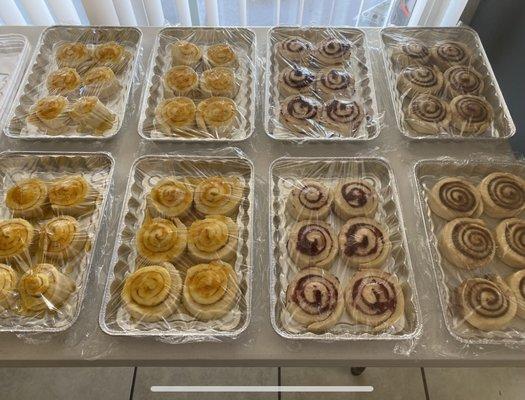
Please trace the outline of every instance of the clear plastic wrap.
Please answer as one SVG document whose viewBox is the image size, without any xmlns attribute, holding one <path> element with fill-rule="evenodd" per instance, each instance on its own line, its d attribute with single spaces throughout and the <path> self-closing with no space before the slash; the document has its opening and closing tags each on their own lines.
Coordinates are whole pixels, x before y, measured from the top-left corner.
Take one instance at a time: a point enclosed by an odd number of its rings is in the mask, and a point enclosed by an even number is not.
<svg viewBox="0 0 525 400">
<path fill-rule="evenodd" d="M 504 159 L 491 159 L 486 161 L 440 158 L 418 162 L 414 169 L 417 194 L 425 228 L 435 277 L 446 327 L 454 338 L 465 344 L 525 344 L 525 247 L 525 206 L 525 166 L 523 162 Z"/>
<path fill-rule="evenodd" d="M 234 142 L 246 139 L 253 133 L 254 127 L 256 97 L 255 33 L 247 28 L 195 28 L 171 27 L 162 29 L 157 36 L 143 93 L 141 114 L 139 124 L 139 133 L 145 140 L 168 141 L 211 141 Z"/>
<path fill-rule="evenodd" d="M 27 72 L 18 97 L 11 109 L 4 131 L 8 137 L 26 139 L 107 139 L 117 134 L 122 125 L 140 49 L 142 34 L 139 29 L 131 27 L 96 27 L 56 26 L 45 29 L 41 35 L 30 68 Z"/>
<path fill-rule="evenodd" d="M 272 325 L 278 334 L 290 339 L 347 340 L 411 340 L 417 338 L 422 329 L 422 318 L 400 210 L 397 189 L 391 168 L 383 158 L 279 158 L 270 166 L 270 256 L 271 260 L 270 289 Z"/>
<path fill-rule="evenodd" d="M 100 324 L 104 332 L 113 335 L 156 337 L 171 343 L 198 341 L 210 341 L 236 337 L 247 328 L 251 315 L 253 208 L 254 173 L 252 163 L 239 152 L 216 156 L 193 156 L 153 155 L 140 157 L 133 164 L 120 220 L 119 229 L 100 313 Z"/>
<path fill-rule="evenodd" d="M 363 31 L 353 28 L 324 28 L 274 27 L 268 33 L 266 80 L 265 129 L 270 137 L 279 140 L 306 141 L 332 141 L 336 140 L 349 141 L 363 141 L 373 139 L 379 135 L 380 123 L 366 38 Z"/>
<path fill-rule="evenodd" d="M 478 35 L 475 31 L 467 27 L 433 28 L 413 27 L 415 28 L 385 28 L 381 30 L 382 51 L 398 126 L 403 134 L 410 139 L 482 140 L 487 139 L 504 139 L 513 136 L 516 129 Z"/>
<path fill-rule="evenodd" d="M 78 317 L 85 294 L 93 253 L 99 233 L 101 219 L 109 193 L 115 160 L 107 153 L 67 153 L 7 152 L 0 154 L 1 205 L 0 237 L 0 331 L 17 332 L 58 332 L 68 329 Z"/>
</svg>

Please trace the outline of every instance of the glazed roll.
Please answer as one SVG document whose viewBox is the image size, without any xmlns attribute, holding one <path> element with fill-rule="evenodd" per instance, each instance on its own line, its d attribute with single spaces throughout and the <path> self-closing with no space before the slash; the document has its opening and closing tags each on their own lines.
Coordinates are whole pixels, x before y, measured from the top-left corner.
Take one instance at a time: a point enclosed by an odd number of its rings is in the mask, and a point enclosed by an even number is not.
<svg viewBox="0 0 525 400">
<path fill-rule="evenodd" d="M 55 57 L 57 65 L 61 68 L 65 67 L 74 68 L 78 70 L 86 67 L 90 64 L 92 53 L 90 49 L 84 44 L 79 42 L 72 42 L 70 43 L 64 43 L 58 46 Z"/>
<path fill-rule="evenodd" d="M 351 43 L 343 39 L 333 38 L 327 38 L 318 43 L 315 48 L 313 53 L 316 60 L 320 63 L 324 65 L 334 65 L 341 64 L 350 59 L 352 47 Z"/>
<path fill-rule="evenodd" d="M 83 96 L 95 96 L 101 99 L 109 99 L 116 96 L 120 91 L 121 87 L 112 69 L 108 67 L 103 66 L 101 67 L 95 67 L 91 69 L 84 75 L 83 82 L 84 86 L 82 92 Z"/>
<path fill-rule="evenodd" d="M 484 99 L 480 97 L 469 95 L 462 95 L 454 98 L 450 103 L 451 115 L 451 125 L 458 134 L 463 135 L 479 135 L 484 133 L 491 127 L 494 116 L 493 110 L 490 104 Z"/>
<path fill-rule="evenodd" d="M 346 309 L 349 315 L 357 322 L 371 327 L 373 331 L 378 332 L 387 330 L 396 326 L 404 315 L 404 297 L 402 289 L 396 276 L 387 272 L 375 269 L 360 270 L 353 275 L 344 291 Z"/>
<path fill-rule="evenodd" d="M 483 79 L 479 73 L 471 67 L 469 66 L 456 65 L 451 67 L 444 72 L 445 89 L 446 93 L 452 98 L 461 95 L 468 95 L 466 94 L 480 96 L 484 88 L 484 84 Z"/>
<path fill-rule="evenodd" d="M 314 75 L 308 68 L 296 65 L 287 67 L 282 70 L 279 75 L 278 85 L 280 93 L 286 96 L 292 95 L 296 95 L 300 93 L 310 93 L 315 77 Z"/>
<path fill-rule="evenodd" d="M 469 324 L 483 331 L 491 331 L 505 328 L 512 320 L 515 316 L 517 311 L 517 303 L 515 295 L 512 291 L 499 276 L 491 276 L 487 279 L 481 278 L 473 278 L 465 280 L 458 288 L 457 293 L 460 310 L 461 314 Z"/>
<path fill-rule="evenodd" d="M 170 45 L 170 49 L 172 60 L 172 65 L 176 66 L 179 65 L 184 65 L 189 66 L 193 68 L 198 64 L 199 64 L 202 58 L 202 51 L 199 46 L 189 42 L 182 40 Z"/>
<path fill-rule="evenodd" d="M 236 54 L 233 48 L 228 44 L 214 44 L 216 45 L 209 46 L 206 51 L 206 60 L 208 64 L 212 67 L 229 67 L 236 68 L 238 65 L 238 59 Z"/>
<path fill-rule="evenodd" d="M 138 254 L 150 263 L 155 264 L 166 262 L 174 262 L 178 260 L 186 248 L 187 244 L 187 230 L 185 226 L 179 219 L 175 218 L 169 220 L 161 218 L 153 218 L 143 224 L 137 232 L 136 242 Z"/>
<path fill-rule="evenodd" d="M 496 241 L 498 246 L 497 251 L 498 257 L 507 265 L 514 268 L 525 268 L 525 220 L 516 218 L 512 218 L 501 221 L 496 228 L 495 235 Z"/>
<path fill-rule="evenodd" d="M 108 108 L 95 96 L 89 96 L 81 98 L 74 103 L 70 114 L 72 119 L 78 123 L 81 131 L 86 131 L 91 132 L 97 135 L 101 135 L 112 129 L 115 125 L 117 121 L 116 115 Z"/>
<path fill-rule="evenodd" d="M 224 176 L 217 176 L 204 179 L 198 183 L 195 189 L 194 200 L 195 211 L 203 215 L 219 215 L 232 216 L 237 213 L 240 203 L 243 198 L 244 184 L 240 178 L 235 176 L 228 177 Z"/>
<path fill-rule="evenodd" d="M 157 107 L 155 111 L 155 121 L 159 126 L 160 130 L 164 133 L 168 134 L 181 133 L 187 133 L 191 132 L 195 129 L 197 108 L 192 100 L 186 97 L 176 97 L 163 100 Z"/>
<path fill-rule="evenodd" d="M 103 43 L 96 46 L 93 52 L 93 58 L 96 66 L 101 67 L 103 66 L 111 68 L 117 74 L 123 71 L 126 67 L 131 58 L 131 54 L 125 49 L 125 47 L 115 42 L 106 42 L 108 43 Z"/>
<path fill-rule="evenodd" d="M 523 269 L 514 273 L 507 277 L 506 281 L 509 287 L 515 295 L 517 303 L 517 310 L 516 315 L 521 318 L 525 320 L 525 269 Z"/>
<path fill-rule="evenodd" d="M 501 173 L 498 172 L 490 174 L 483 179 L 478 188 L 484 205 L 484 211 L 490 216 L 494 218 L 508 218 L 517 216 L 525 210 L 525 182 L 521 177 L 508 173 Z"/>
<path fill-rule="evenodd" d="M 232 99 L 225 97 L 210 97 L 200 102 L 197 107 L 196 118 L 197 126 L 201 129 L 218 137 L 229 136 L 240 116 L 238 112 L 236 103 Z"/>
<path fill-rule="evenodd" d="M 194 192 L 192 187 L 188 182 L 179 180 L 174 177 L 168 177 L 160 180 L 151 190 L 147 197 L 147 204 L 150 215 L 154 217 L 167 217 L 165 218 L 182 217 L 187 215 L 191 208 L 193 202 Z"/>
<path fill-rule="evenodd" d="M 233 69 L 225 67 L 216 67 L 204 71 L 201 76 L 200 81 L 200 88 L 203 94 L 210 97 L 217 96 L 226 97 L 234 99 L 237 95 L 240 85 Z"/>
<path fill-rule="evenodd" d="M 346 70 L 334 68 L 324 68 L 318 74 L 315 81 L 315 88 L 318 94 L 323 98 L 327 100 L 337 96 L 351 97 L 355 91 L 355 78 L 348 72 Z"/>
<path fill-rule="evenodd" d="M 22 311 L 32 313 L 43 311 L 58 311 L 76 289 L 75 281 L 66 275 L 57 270 L 54 265 L 45 263 L 35 265 L 24 274 L 19 280 L 18 287 Z"/>
<path fill-rule="evenodd" d="M 444 70 L 454 65 L 467 65 L 470 63 L 471 55 L 470 51 L 462 44 L 457 42 L 450 41 L 446 41 L 437 44 L 431 48 L 431 53 L 432 57 L 435 63 L 439 66 Z"/>
<path fill-rule="evenodd" d="M 459 178 L 454 178 L 450 177 L 439 180 L 432 188 L 429 193 L 428 199 L 428 203 L 431 210 L 440 217 L 448 221 L 456 218 L 467 217 L 477 218 L 483 213 L 483 204 L 480 193 L 476 187 L 466 180 Z"/>
<path fill-rule="evenodd" d="M 62 215 L 80 216 L 92 212 L 99 200 L 99 194 L 87 180 L 82 175 L 74 175 L 57 179 L 50 183 L 48 194 L 52 210 L 57 214 Z"/>
<path fill-rule="evenodd" d="M 194 261 L 203 263 L 210 262 L 217 259 L 227 261 L 231 260 L 235 257 L 237 252 L 238 232 L 237 224 L 230 218 L 222 215 L 208 215 L 202 220 L 198 220 L 193 222 L 188 231 L 188 251 L 190 256 Z"/>
<path fill-rule="evenodd" d="M 412 98 L 419 94 L 429 94 L 436 95 L 441 92 L 443 84 L 443 77 L 441 72 L 434 67 L 417 65 L 415 66 L 409 66 L 404 68 L 400 73 L 397 79 L 397 87 L 401 95 L 404 97 Z"/>
<path fill-rule="evenodd" d="M 348 136 L 357 131 L 359 128 L 364 118 L 364 113 L 362 107 L 355 101 L 333 99 L 327 103 L 324 104 L 322 111 L 321 121 L 327 128 L 335 131 L 344 136 Z"/>
<path fill-rule="evenodd" d="M 451 119 L 450 109 L 447 103 L 434 95 L 428 94 L 419 94 L 410 101 L 405 115 L 405 119 L 408 125 L 416 132 L 422 134 L 437 134 L 445 131 L 448 129 Z"/>
<path fill-rule="evenodd" d="M 177 310 L 180 299 L 182 288 L 182 280 L 178 271 L 172 264 L 166 262 L 159 265 L 154 265 L 142 267 L 136 270 L 125 278 L 124 285 L 122 289 L 121 296 L 124 307 L 135 320 L 143 322 L 153 322 L 165 320 Z"/>
<path fill-rule="evenodd" d="M 238 286 L 237 275 L 231 266 L 227 263 L 217 260 L 207 264 L 200 264 L 190 267 L 187 272 L 183 290 L 183 303 L 188 312 L 197 319 L 203 321 L 207 321 L 220 318 L 227 314 L 234 305 L 238 290 Z"/>
<path fill-rule="evenodd" d="M 292 131 L 301 132 L 307 132 L 313 130 L 321 113 L 321 104 L 315 99 L 301 95 L 294 95 L 286 98 L 281 104 L 279 117 L 281 122 Z"/>
<path fill-rule="evenodd" d="M 18 182 L 13 186 L 8 189 L 5 199 L 5 203 L 14 217 L 23 218 L 40 218 L 44 216 L 48 201 L 48 189 L 46 183 L 37 178 L 29 178 Z"/>
<path fill-rule="evenodd" d="M 325 270 L 317 268 L 307 268 L 297 273 L 289 284 L 286 291 L 286 308 L 293 319 L 302 325 L 310 332 L 319 333 L 325 332 L 335 325 L 340 319 L 344 309 L 344 300 L 340 285 L 338 278 Z"/>
<path fill-rule="evenodd" d="M 378 195 L 372 184 L 365 180 L 359 179 L 344 179 L 339 181 L 334 191 L 334 199 L 333 208 L 336 214 L 341 218 L 345 220 L 356 217 L 361 216 L 373 218 L 378 208 Z"/>
<path fill-rule="evenodd" d="M 304 220 L 296 223 L 292 226 L 289 232 L 287 244 L 288 254 L 297 267 L 301 269 L 312 267 L 327 269 L 331 267 L 338 253 L 338 244 L 336 234 L 330 225 L 324 221 L 316 220 Z"/>
<path fill-rule="evenodd" d="M 45 261 L 54 260 L 58 260 L 62 261 L 69 260 L 86 250 L 88 243 L 88 236 L 84 229 L 80 226 L 79 222 L 73 217 L 67 215 L 51 218 L 40 230 L 39 248 L 41 259 Z"/>
<path fill-rule="evenodd" d="M 0 313 L 6 310 L 14 308 L 16 304 L 16 293 L 18 280 L 18 276 L 14 269 L 9 266 L 5 264 L 0 263 Z"/>
<path fill-rule="evenodd" d="M 377 268 L 382 266 L 385 262 L 390 254 L 392 247 L 388 232 L 388 228 L 382 224 L 370 218 L 359 217 L 350 219 L 343 225 L 339 234 L 339 245 L 344 262 L 349 266 L 363 268 Z"/>
<path fill-rule="evenodd" d="M 180 65 L 169 69 L 163 77 L 163 82 L 165 97 L 169 98 L 179 96 L 189 96 L 193 95 L 198 87 L 198 76 L 194 69 L 188 66 Z"/>
<path fill-rule="evenodd" d="M 438 238 L 438 243 L 440 251 L 447 261 L 458 268 L 467 270 L 478 269 L 486 266 L 493 260 L 495 253 L 495 243 L 491 231 L 487 228 L 482 220 L 470 218 L 457 218 L 447 223 L 442 229 Z"/>
<path fill-rule="evenodd" d="M 428 47 L 422 43 L 418 41 L 413 40 L 402 43 L 394 49 L 393 53 L 391 58 L 394 66 L 401 69 L 411 65 L 428 65 L 430 58 L 430 51 Z"/>
<path fill-rule="evenodd" d="M 81 83 L 81 78 L 77 71 L 74 68 L 64 67 L 50 73 L 46 80 L 46 86 L 49 93 L 55 95 L 60 95 L 65 96 L 77 92 L 80 87 Z"/>
<path fill-rule="evenodd" d="M 39 99 L 35 105 L 30 110 L 28 117 L 28 122 L 43 130 L 48 134 L 52 135 L 64 133 L 68 130 L 71 120 L 69 113 L 69 101 L 63 96 L 55 95 L 57 96 L 49 96 Z"/>
<path fill-rule="evenodd" d="M 31 253 L 32 247 L 35 241 L 36 233 L 32 225 L 24 219 L 16 218 L 15 219 L 11 219 L 0 221 L 0 263 L 5 263 L 11 265 L 25 265 L 30 263 L 31 259 Z"/>
<path fill-rule="evenodd" d="M 292 36 L 276 44 L 277 51 L 281 56 L 284 60 L 292 62 L 303 62 L 307 60 L 310 56 L 313 47 L 310 42 L 300 37 Z"/>
<path fill-rule="evenodd" d="M 324 220 L 329 216 L 333 200 L 333 194 L 330 189 L 320 182 L 310 179 L 306 179 L 298 182 L 288 195 L 286 206 L 287 211 L 294 219 L 299 221 L 304 220 Z"/>
</svg>

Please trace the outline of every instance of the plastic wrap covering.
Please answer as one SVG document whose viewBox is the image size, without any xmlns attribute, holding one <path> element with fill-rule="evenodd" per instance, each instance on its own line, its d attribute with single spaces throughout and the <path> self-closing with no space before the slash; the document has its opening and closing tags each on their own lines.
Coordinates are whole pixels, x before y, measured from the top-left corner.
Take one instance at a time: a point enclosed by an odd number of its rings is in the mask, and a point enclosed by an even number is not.
<svg viewBox="0 0 525 400">
<path fill-rule="evenodd" d="M 525 344 L 525 221 L 524 217 L 525 205 L 525 166 L 524 162 L 494 159 L 482 161 L 442 158 L 417 162 L 415 169 L 415 180 L 429 245 L 445 323 L 448 330 L 457 340 L 469 344 Z"/>
<path fill-rule="evenodd" d="M 329 140 L 362 141 L 372 139 L 378 136 L 380 130 L 378 113 L 365 33 L 357 28 L 285 28 L 277 27 L 269 30 L 267 53 L 268 65 L 266 71 L 266 93 L 265 130 L 273 139 L 298 141 L 315 140 L 320 141 Z"/>
<path fill-rule="evenodd" d="M 27 73 L 18 98 L 11 110 L 9 118 L 4 130 L 8 137 L 27 139 L 55 139 L 59 138 L 78 139 L 107 139 L 117 134 L 122 124 L 137 62 L 142 35 L 138 28 L 57 26 L 45 29 L 41 36 L 30 68 Z"/>
<path fill-rule="evenodd" d="M 0 197 L 2 199 L 0 229 L 0 331 L 19 332 L 56 332 L 68 329 L 77 319 L 82 305 L 92 260 L 92 250 L 95 246 L 99 232 L 101 218 L 109 193 L 114 164 L 112 157 L 106 153 L 56 153 L 9 152 L 0 154 Z"/>
<path fill-rule="evenodd" d="M 411 139 L 422 139 L 473 140 L 507 138 L 515 134 L 515 127 L 477 33 L 470 28 L 462 27 L 452 28 L 386 28 L 381 31 L 382 49 L 394 107 L 399 128 L 405 136 Z"/>
<path fill-rule="evenodd" d="M 255 35 L 253 31 L 243 28 L 166 28 L 161 30 L 157 37 L 143 94 L 142 109 L 139 125 L 139 133 L 144 139 L 162 141 L 214 141 L 233 142 L 247 139 L 254 131 L 255 99 Z"/>
<path fill-rule="evenodd" d="M 281 336 L 294 339 L 351 340 L 415 340 L 421 331 L 422 319 L 400 211 L 397 190 L 392 171 L 387 162 L 380 158 L 280 158 L 270 166 L 270 226 L 271 234 L 270 251 L 271 263 L 270 286 L 272 326 Z"/>
<path fill-rule="evenodd" d="M 253 209 L 253 189 L 254 179 L 252 163 L 239 152 L 220 156 L 196 156 L 153 155 L 140 157 L 132 167 L 121 217 L 119 231 L 100 315 L 101 328 L 109 335 L 152 336 L 168 342 L 208 341 L 235 337 L 245 330 L 251 318 Z"/>
</svg>

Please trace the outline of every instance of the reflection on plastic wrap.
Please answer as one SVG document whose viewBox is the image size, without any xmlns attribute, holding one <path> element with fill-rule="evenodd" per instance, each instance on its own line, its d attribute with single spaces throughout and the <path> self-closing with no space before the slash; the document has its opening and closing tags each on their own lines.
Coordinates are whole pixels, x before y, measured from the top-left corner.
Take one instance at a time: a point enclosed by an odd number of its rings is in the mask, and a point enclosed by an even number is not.
<svg viewBox="0 0 525 400">
<path fill-rule="evenodd" d="M 0 154 L 0 178 L 2 182 L 0 197 L 2 201 L 0 227 L 0 331 L 25 332 L 58 332 L 68 328 L 77 320 L 85 293 L 92 257 L 100 226 L 100 221 L 109 192 L 114 162 L 110 155 L 105 153 L 15 153 Z"/>
<path fill-rule="evenodd" d="M 422 161 L 415 165 L 415 174 L 420 204 L 422 210 L 446 326 L 452 335 L 460 342 L 482 344 L 525 343 L 525 222 L 523 218 L 525 210 L 525 166 L 522 162 L 496 159 L 484 162 L 469 160 L 436 159 Z"/>
<path fill-rule="evenodd" d="M 222 338 L 234 338 L 247 328 L 251 314 L 252 239 L 253 209 L 253 170 L 251 162 L 242 156 L 175 156 L 161 155 L 140 157 L 132 168 L 120 224 L 120 232 L 115 248 L 100 316 L 101 328 L 110 335 L 153 336 L 172 342 L 218 340 Z"/>
<path fill-rule="evenodd" d="M 404 229 L 400 213 L 396 188 L 391 170 L 386 161 L 378 158 L 280 158 L 271 165 L 270 223 L 272 240 L 270 244 L 271 268 L 271 316 L 274 329 L 283 337 L 297 339 L 346 340 L 415 340 L 420 332 L 422 323 L 413 274 L 407 249 Z"/>
<path fill-rule="evenodd" d="M 26 75 L 19 97 L 12 108 L 4 130 L 9 137 L 49 139 L 56 138 L 92 138 L 103 139 L 116 135 L 122 124 L 140 48 L 142 33 L 137 28 L 56 26 L 43 31 L 36 49 L 31 68 Z"/>
<path fill-rule="evenodd" d="M 478 36 L 473 29 L 462 27 L 452 28 L 385 28 L 381 32 L 384 59 L 399 128 L 407 138 L 418 139 L 450 139 L 454 140 L 507 138 L 515 134 L 515 127 Z"/>
<path fill-rule="evenodd" d="M 308 140 L 369 140 L 379 135 L 379 121 L 365 35 L 361 30 L 350 28 L 279 28 L 269 30 L 267 55 L 269 64 L 266 71 L 266 97 L 265 130 L 274 139 L 299 141 Z"/>
<path fill-rule="evenodd" d="M 139 132 L 143 138 L 151 140 L 186 141 L 239 141 L 247 138 L 253 133 L 255 110 L 255 35 L 250 29 L 241 28 L 165 28 L 158 34 L 143 95 Z"/>
</svg>

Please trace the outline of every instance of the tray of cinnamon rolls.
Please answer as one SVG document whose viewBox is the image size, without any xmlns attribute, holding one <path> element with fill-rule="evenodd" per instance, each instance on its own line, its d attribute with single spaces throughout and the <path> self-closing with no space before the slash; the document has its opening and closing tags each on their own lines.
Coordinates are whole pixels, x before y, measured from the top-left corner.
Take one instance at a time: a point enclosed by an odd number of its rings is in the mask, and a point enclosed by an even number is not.
<svg viewBox="0 0 525 400">
<path fill-rule="evenodd" d="M 8 137 L 23 139 L 107 139 L 117 135 L 122 125 L 128 100 L 131 90 L 141 44 L 142 34 L 139 29 L 131 27 L 100 27 L 54 26 L 46 29 L 42 32 L 29 68 L 26 74 L 17 98 L 11 109 L 3 131 Z"/>
<path fill-rule="evenodd" d="M 235 142 L 244 140 L 253 134 L 256 102 L 255 93 L 256 82 L 255 33 L 247 28 L 195 28 L 169 27 L 161 30 L 157 36 L 143 93 L 141 113 L 139 124 L 139 133 L 145 140 L 199 142 L 208 141 Z"/>
<path fill-rule="evenodd" d="M 143 156 L 134 163 L 131 171 L 112 262 L 105 290 L 100 316 L 102 330 L 111 335 L 142 336 L 162 338 L 173 341 L 216 340 L 235 337 L 245 330 L 251 317 L 253 204 L 253 166 L 244 156 L 162 156 Z"/>
<path fill-rule="evenodd" d="M 271 233 L 270 250 L 271 268 L 270 277 L 271 321 L 276 332 L 281 336 L 292 339 L 333 340 L 408 340 L 419 336 L 422 324 L 421 315 L 393 173 L 387 162 L 380 158 L 285 158 L 276 159 L 270 168 L 270 227 Z"/>
<path fill-rule="evenodd" d="M 109 194 L 115 160 L 107 153 L 77 153 L 6 152 L 0 154 L 0 268 L 0 331 L 17 332 L 57 332 L 66 330 L 73 325 L 79 315 L 85 294 L 94 251 L 100 230 L 101 220 Z"/>
<path fill-rule="evenodd" d="M 516 129 L 479 37 L 475 31 L 467 27 L 433 28 L 392 28 L 381 29 L 381 38 L 384 61 L 399 129 L 409 139 L 431 140 L 435 139 L 464 140 L 505 139 L 514 135 Z"/>
<path fill-rule="evenodd" d="M 363 141 L 372 139 L 378 136 L 380 128 L 369 54 L 365 35 L 363 31 L 354 28 L 274 27 L 269 30 L 267 53 L 265 119 L 265 131 L 272 139 L 291 141 Z"/>
<path fill-rule="evenodd" d="M 488 344 L 525 343 L 525 178 L 525 164 L 518 161 L 496 159 L 484 161 L 444 159 L 421 160 L 415 167 L 415 177 L 437 285 L 445 322 L 450 333 L 458 340 L 465 343 Z"/>
</svg>

